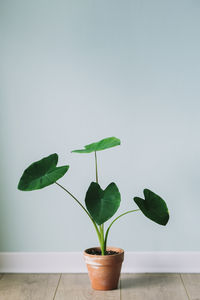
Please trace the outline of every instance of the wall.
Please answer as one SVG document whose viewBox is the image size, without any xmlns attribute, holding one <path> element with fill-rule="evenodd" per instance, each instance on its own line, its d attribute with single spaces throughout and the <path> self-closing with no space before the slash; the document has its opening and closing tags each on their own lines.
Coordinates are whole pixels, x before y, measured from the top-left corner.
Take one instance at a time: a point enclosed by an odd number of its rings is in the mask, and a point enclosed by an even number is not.
<svg viewBox="0 0 200 300">
<path fill-rule="evenodd" d="M 113 181 L 118 185 L 122 196 L 122 203 L 119 213 L 136 207 L 132 200 L 133 196 L 141 196 L 144 188 L 152 189 L 166 200 L 172 217 L 166 227 L 159 226 L 147 219 L 140 213 L 125 216 L 114 225 L 110 232 L 109 244 L 118 246 L 130 251 L 198 251 L 200 247 L 199 214 L 200 209 L 199 188 L 200 173 L 199 169 L 200 157 L 199 127 L 200 123 L 200 87 L 199 83 L 200 73 L 200 17 L 200 2 L 196 0 L 166 1 L 159 0 L 105 1 L 88 0 L 82 1 L 47 0 L 25 1 L 3 0 L 0 5 L 1 39 L 1 176 L 0 242 L 0 251 L 78 251 L 97 244 L 95 232 L 90 221 L 73 200 L 55 185 L 35 192 L 22 192 L 17 190 L 18 181 L 25 168 L 31 163 L 55 152 L 59 154 L 59 165 L 70 164 L 70 171 L 59 181 L 83 202 L 86 190 L 95 177 L 93 155 L 82 155 L 70 153 L 71 150 L 80 148 L 86 144 L 110 136 L 115 136 L 121 139 L 122 145 L 98 154 L 100 184 L 104 187 Z"/>
</svg>

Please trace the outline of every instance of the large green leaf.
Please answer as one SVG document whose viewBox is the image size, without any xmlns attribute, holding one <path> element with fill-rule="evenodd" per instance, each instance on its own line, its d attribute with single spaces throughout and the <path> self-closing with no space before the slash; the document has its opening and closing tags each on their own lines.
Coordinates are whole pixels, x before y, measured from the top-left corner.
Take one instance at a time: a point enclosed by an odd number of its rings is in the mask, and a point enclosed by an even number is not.
<svg viewBox="0 0 200 300">
<path fill-rule="evenodd" d="M 28 191 L 40 189 L 45 187 L 54 183 L 60 178 L 68 171 L 69 167 L 69 166 L 56 167 L 58 160 L 58 155 L 55 153 L 36 162 L 35 162 L 28 167 L 24 172 L 20 180 L 18 185 L 18 189 L 24 191 Z"/>
<path fill-rule="evenodd" d="M 99 184 L 92 182 L 89 187 L 88 191 L 87 191 L 85 200 L 86 206 L 89 212 L 97 224 L 100 225 L 102 224 L 112 217 L 116 212 L 119 207 L 121 199 L 120 193 L 115 183 L 113 183 L 109 184 L 105 190 L 102 190 Z"/>
<path fill-rule="evenodd" d="M 98 142 L 97 142 L 84 146 L 85 149 L 78 150 L 74 150 L 71 152 L 80 153 L 90 153 L 92 152 L 104 150 L 108 148 L 114 147 L 121 144 L 120 140 L 115 137 L 111 137 L 103 139 Z"/>
<path fill-rule="evenodd" d="M 153 192 L 147 189 L 144 189 L 144 194 L 145 200 L 141 198 L 137 197 L 134 198 L 135 203 L 136 203 L 145 216 L 152 220 L 153 221 L 161 225 L 166 225 L 169 219 L 169 214 L 167 206 L 164 200 L 159 196 Z"/>
</svg>

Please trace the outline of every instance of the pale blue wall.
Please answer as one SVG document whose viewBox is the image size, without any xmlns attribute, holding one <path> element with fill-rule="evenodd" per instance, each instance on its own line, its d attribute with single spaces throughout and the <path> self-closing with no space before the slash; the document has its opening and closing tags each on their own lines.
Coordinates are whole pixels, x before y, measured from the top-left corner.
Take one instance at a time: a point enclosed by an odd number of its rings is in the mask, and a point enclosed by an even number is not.
<svg viewBox="0 0 200 300">
<path fill-rule="evenodd" d="M 92 155 L 71 154 L 70 150 L 111 135 L 121 138 L 122 146 L 99 153 L 100 172 L 100 182 L 104 188 L 111 181 L 118 183 L 122 196 L 121 212 L 136 207 L 132 200 L 133 196 L 141 196 L 143 188 L 150 188 L 167 200 L 171 215 L 171 219 L 167 227 L 159 226 L 139 214 L 126 216 L 112 228 L 109 244 L 119 246 L 129 251 L 200 250 L 200 133 L 200 0 L 164 0 L 101 1 L 91 0 L 68 1 L 54 0 L 17 1 L 2 0 L 0 10 L 1 36 L 1 175 L 0 238 L 0 251 L 78 251 L 97 244 L 95 232 L 87 217 L 71 199 L 55 186 L 32 192 L 20 192 L 15 188 L 24 169 L 32 162 L 57 151 L 60 156 L 60 164 L 70 164 L 70 170 L 60 182 L 71 190 L 82 202 L 89 183 L 94 179 L 94 161 Z"/>
</svg>

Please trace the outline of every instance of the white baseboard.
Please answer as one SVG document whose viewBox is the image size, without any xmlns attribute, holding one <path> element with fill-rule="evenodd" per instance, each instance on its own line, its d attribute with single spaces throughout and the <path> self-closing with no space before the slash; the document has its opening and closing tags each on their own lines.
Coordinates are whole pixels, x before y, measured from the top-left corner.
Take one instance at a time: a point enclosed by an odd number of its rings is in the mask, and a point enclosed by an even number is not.
<svg viewBox="0 0 200 300">
<path fill-rule="evenodd" d="M 0 273 L 85 273 L 87 270 L 83 257 L 83 253 L 79 252 L 0 252 Z M 193 273 L 200 273 L 200 252 L 126 252 L 122 270 L 123 273 Z"/>
</svg>

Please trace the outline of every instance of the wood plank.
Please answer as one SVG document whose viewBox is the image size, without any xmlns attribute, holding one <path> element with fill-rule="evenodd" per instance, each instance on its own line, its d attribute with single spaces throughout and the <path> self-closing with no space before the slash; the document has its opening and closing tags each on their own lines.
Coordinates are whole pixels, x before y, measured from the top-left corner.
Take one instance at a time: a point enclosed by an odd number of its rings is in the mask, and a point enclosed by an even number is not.
<svg viewBox="0 0 200 300">
<path fill-rule="evenodd" d="M 153 300 L 157 299 L 162 300 L 188 300 L 186 292 L 181 280 L 180 275 L 176 274 L 122 274 L 121 279 L 121 300 L 133 300 L 131 299 L 139 300 Z"/>
<path fill-rule="evenodd" d="M 60 275 L 58 274 L 5 274 L 0 281 L 0 300 L 48 300 L 53 299 Z"/>
<path fill-rule="evenodd" d="M 200 300 L 200 274 L 181 274 L 182 279 L 185 287 L 189 296 L 190 300 Z"/>
<path fill-rule="evenodd" d="M 88 274 L 62 274 L 62 276 L 56 293 L 55 300 L 64 300 L 62 299 L 69 300 L 120 300 L 120 290 L 106 291 L 96 291 L 91 288 L 88 276 Z"/>
</svg>

